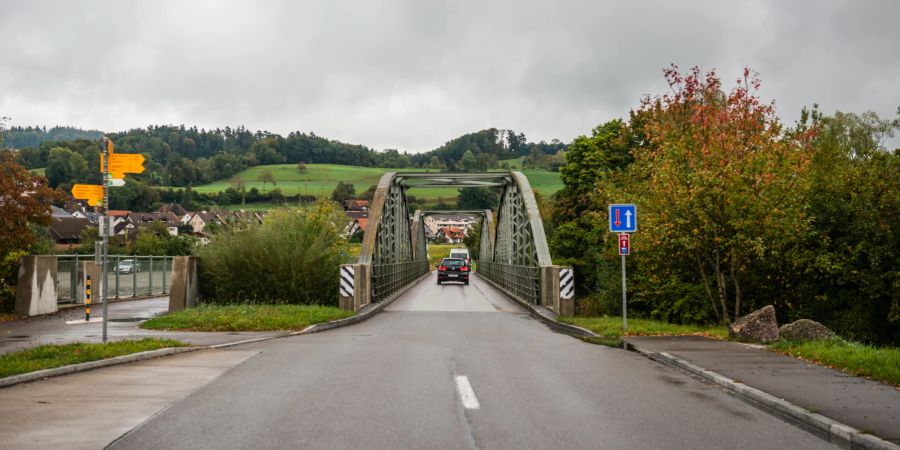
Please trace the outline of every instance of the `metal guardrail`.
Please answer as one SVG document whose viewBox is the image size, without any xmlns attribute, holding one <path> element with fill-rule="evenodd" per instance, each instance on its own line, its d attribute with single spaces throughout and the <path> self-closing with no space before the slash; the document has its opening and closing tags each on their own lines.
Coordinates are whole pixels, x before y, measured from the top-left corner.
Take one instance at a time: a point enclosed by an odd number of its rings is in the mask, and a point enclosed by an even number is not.
<svg viewBox="0 0 900 450">
<path fill-rule="evenodd" d="M 540 300 L 540 268 L 529 266 L 518 266 L 493 262 L 477 261 L 477 274 L 493 282 L 510 294 L 521 300 L 531 304 L 539 304 Z"/>
<path fill-rule="evenodd" d="M 136 297 L 167 293 L 171 286 L 171 272 L 173 257 L 169 256 L 154 256 L 110 255 L 107 270 L 108 298 Z M 59 304 L 81 303 L 83 298 L 81 277 L 83 277 L 82 263 L 86 261 L 93 261 L 93 255 L 57 255 L 57 300 Z M 94 280 L 95 287 L 99 288 L 101 280 Z M 99 298 L 95 298 L 93 303 L 99 303 Z"/>
<path fill-rule="evenodd" d="M 372 302 L 378 302 L 384 300 L 410 283 L 411 283 L 429 271 L 429 264 L 427 260 L 421 261 L 411 261 L 387 264 L 378 264 L 372 265 Z"/>
</svg>

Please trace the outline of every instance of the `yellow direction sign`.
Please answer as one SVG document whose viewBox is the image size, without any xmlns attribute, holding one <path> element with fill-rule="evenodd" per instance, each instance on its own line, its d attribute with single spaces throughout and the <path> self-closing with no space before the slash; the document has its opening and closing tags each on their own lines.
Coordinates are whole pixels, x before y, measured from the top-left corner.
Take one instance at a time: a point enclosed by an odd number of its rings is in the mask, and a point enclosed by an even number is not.
<svg viewBox="0 0 900 450">
<path fill-rule="evenodd" d="M 144 171 L 143 162 L 146 160 L 142 154 L 128 154 L 112 153 L 108 156 L 110 157 L 108 169 L 114 179 L 121 179 L 124 177 L 123 173 L 141 173 Z M 101 171 L 103 167 L 103 157 L 101 153 Z"/>
<path fill-rule="evenodd" d="M 143 163 L 145 159 L 142 154 L 120 154 L 110 154 L 109 169 L 110 172 L 125 173 L 142 173 L 144 170 Z"/>
<path fill-rule="evenodd" d="M 103 186 L 86 184 L 74 184 L 71 190 L 71 192 L 74 198 L 87 200 L 89 205 L 94 206 L 98 206 L 102 203 L 103 195 Z"/>
</svg>

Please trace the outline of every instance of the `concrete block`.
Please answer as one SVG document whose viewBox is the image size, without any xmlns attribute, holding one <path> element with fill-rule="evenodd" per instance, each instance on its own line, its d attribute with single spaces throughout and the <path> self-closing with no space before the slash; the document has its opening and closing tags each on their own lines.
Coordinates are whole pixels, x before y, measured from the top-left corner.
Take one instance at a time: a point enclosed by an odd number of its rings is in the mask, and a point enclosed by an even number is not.
<svg viewBox="0 0 900 450">
<path fill-rule="evenodd" d="M 358 311 L 362 308 L 371 303 L 371 265 L 367 264 L 354 264 L 355 272 L 355 278 L 354 295 L 355 311 Z"/>
<path fill-rule="evenodd" d="M 541 299 L 540 304 L 549 309 L 558 315 L 560 314 L 559 275 L 561 266 L 550 265 L 540 267 L 541 291 Z"/>
<path fill-rule="evenodd" d="M 58 276 L 57 265 L 57 260 L 56 256 L 38 255 L 29 255 L 22 258 L 19 269 L 16 291 L 15 311 L 16 315 L 31 316 L 54 313 L 58 310 L 57 299 L 57 280 Z"/>
<path fill-rule="evenodd" d="M 173 260 L 171 276 L 172 282 L 169 298 L 169 312 L 178 311 L 196 306 L 199 298 L 198 267 L 198 258 L 191 256 L 175 256 Z"/>
</svg>

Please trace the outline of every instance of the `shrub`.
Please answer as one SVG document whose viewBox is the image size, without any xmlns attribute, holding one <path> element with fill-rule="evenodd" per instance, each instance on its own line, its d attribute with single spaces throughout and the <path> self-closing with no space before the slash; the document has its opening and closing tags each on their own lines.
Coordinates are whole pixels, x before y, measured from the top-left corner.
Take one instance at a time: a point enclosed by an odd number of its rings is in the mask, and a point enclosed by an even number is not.
<svg viewBox="0 0 900 450">
<path fill-rule="evenodd" d="M 342 213 L 332 202 L 320 201 L 306 208 L 275 211 L 268 215 L 263 225 L 241 230 L 229 230 L 216 235 L 208 245 L 197 250 L 200 261 L 200 282 L 201 296 L 204 302 L 215 303 L 265 302 L 276 303 L 337 305 L 338 271 L 348 244 L 339 232 L 346 219 Z"/>
<path fill-rule="evenodd" d="M 25 251 L 12 251 L 4 256 L 0 261 L 0 313 L 12 312 L 14 309 L 19 264 L 22 257 L 29 253 Z"/>
</svg>

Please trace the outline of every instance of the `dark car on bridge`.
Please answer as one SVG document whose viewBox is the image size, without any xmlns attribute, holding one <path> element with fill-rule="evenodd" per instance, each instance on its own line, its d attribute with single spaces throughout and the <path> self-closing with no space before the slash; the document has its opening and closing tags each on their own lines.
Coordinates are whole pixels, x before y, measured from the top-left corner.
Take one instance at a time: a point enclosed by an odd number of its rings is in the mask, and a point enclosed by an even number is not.
<svg viewBox="0 0 900 450">
<path fill-rule="evenodd" d="M 441 282 L 452 281 L 464 282 L 465 286 L 469 284 L 469 267 L 465 259 L 455 258 L 444 258 L 441 262 L 438 268 L 438 275 L 437 282 L 440 286 Z"/>
</svg>

